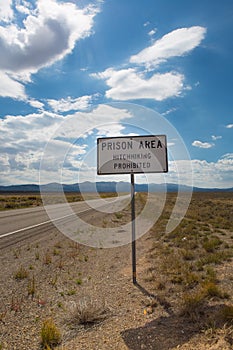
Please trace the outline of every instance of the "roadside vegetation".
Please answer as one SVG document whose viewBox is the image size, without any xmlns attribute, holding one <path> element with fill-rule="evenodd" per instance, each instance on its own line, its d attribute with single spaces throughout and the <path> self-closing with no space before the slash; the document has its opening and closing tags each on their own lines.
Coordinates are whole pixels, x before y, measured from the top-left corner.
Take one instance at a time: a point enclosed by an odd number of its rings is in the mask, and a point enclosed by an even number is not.
<svg viewBox="0 0 233 350">
<path fill-rule="evenodd" d="M 14 194 L 0 194 L 0 210 L 18 209 L 30 207 L 37 206 L 41 205 L 42 201 L 41 200 L 40 194 L 24 194 L 16 193 Z"/>
<path fill-rule="evenodd" d="M 149 266 L 146 272 L 145 281 L 152 292 L 165 301 L 169 308 L 181 316 L 185 317 L 194 322 L 199 322 L 199 328 L 220 327 L 226 324 L 233 326 L 233 316 L 231 312 L 233 308 L 233 269 L 232 265 L 233 249 L 233 202 L 231 193 L 194 193 L 190 206 L 184 219 L 176 229 L 169 233 L 164 233 L 164 228 L 175 198 L 175 194 L 169 194 L 167 204 L 163 214 L 159 221 L 152 230 L 150 238 L 152 246 L 147 256 Z"/>
<path fill-rule="evenodd" d="M 202 343 L 207 345 L 199 349 L 208 349 L 221 340 L 223 342 L 216 349 L 231 349 L 233 342 L 233 268 L 232 264 L 233 252 L 233 201 L 231 193 L 194 193 L 192 200 L 185 217 L 177 228 L 169 233 L 165 233 L 165 228 L 176 199 L 176 193 L 168 193 L 166 205 L 159 220 L 146 235 L 138 240 L 138 279 L 142 291 L 131 284 L 131 264 L 129 250 L 123 253 L 124 248 L 108 250 L 85 247 L 68 239 L 57 233 L 53 234 L 46 242 L 42 240 L 26 243 L 10 248 L 4 259 L 8 259 L 0 279 L 2 286 L 0 308 L 0 332 L 5 336 L 0 339 L 0 349 L 17 348 L 16 344 L 23 349 L 69 349 L 69 341 L 81 336 L 91 340 L 92 334 L 103 334 L 105 323 L 113 330 L 128 320 L 127 327 L 136 335 L 129 339 L 125 337 L 129 348 L 156 348 L 151 342 L 157 337 L 143 338 L 143 333 L 138 338 L 135 322 L 140 318 L 142 323 L 152 322 L 152 329 L 154 333 L 153 322 L 157 322 L 158 335 L 165 322 L 177 322 L 177 333 L 174 324 L 169 328 L 170 338 L 182 337 L 181 332 L 184 328 L 184 335 L 188 341 L 195 335 L 198 346 L 191 343 L 184 348 L 181 341 L 180 350 L 195 349 Z M 93 223 L 107 228 L 121 226 L 130 221 L 131 214 L 130 205 L 121 211 L 104 216 L 92 218 Z M 147 195 L 139 192 L 136 196 L 136 210 L 139 214 L 146 202 Z M 69 201 L 78 200 L 78 195 L 69 194 Z M 114 341 L 106 335 L 106 343 L 113 345 Z M 37 345 L 30 347 L 32 338 Z M 22 336 L 28 333 L 29 339 Z M 146 326 L 145 333 L 150 329 Z M 133 342 L 138 341 L 138 347 Z M 179 325 L 183 327 L 180 332 Z"/>
<path fill-rule="evenodd" d="M 5 210 L 16 209 L 20 209 L 39 206 L 43 205 L 42 199 L 40 193 L 2 193 L 0 196 L 0 211 Z M 56 204 L 64 201 L 59 194 L 53 193 L 48 193 L 46 196 L 46 204 Z M 83 196 L 79 193 L 75 193 L 65 193 L 66 199 L 69 203 L 74 202 L 83 201 Z M 117 193 L 111 192 L 113 193 L 101 193 L 98 195 L 102 198 L 113 197 L 117 196 Z M 89 193 L 85 193 L 85 199 L 91 199 L 96 198 L 96 194 Z"/>
</svg>

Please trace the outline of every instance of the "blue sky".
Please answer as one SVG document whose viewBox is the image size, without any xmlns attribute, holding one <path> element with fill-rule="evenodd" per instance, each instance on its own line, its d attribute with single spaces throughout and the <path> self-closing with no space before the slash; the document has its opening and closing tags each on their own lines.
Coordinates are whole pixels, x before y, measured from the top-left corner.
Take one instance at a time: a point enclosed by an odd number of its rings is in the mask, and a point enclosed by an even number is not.
<svg viewBox="0 0 233 350">
<path fill-rule="evenodd" d="M 1 142 L 0 165 L 1 176 L 0 181 L 2 185 L 61 181 L 70 184 L 79 181 L 127 180 L 127 177 L 96 177 L 96 137 L 152 133 L 168 133 L 169 166 L 170 171 L 165 177 L 155 176 L 149 181 L 158 182 L 178 182 L 203 187 L 233 187 L 233 151 L 232 144 L 233 122 L 233 66 L 232 62 L 233 42 L 233 0 L 212 1 L 202 0 L 191 2 L 183 0 L 92 0 L 68 1 L 42 0 L 5 0 L 0 3 L 0 134 Z M 182 152 L 177 145 L 183 142 L 188 152 Z M 142 176 L 138 181 L 144 181 Z"/>
</svg>

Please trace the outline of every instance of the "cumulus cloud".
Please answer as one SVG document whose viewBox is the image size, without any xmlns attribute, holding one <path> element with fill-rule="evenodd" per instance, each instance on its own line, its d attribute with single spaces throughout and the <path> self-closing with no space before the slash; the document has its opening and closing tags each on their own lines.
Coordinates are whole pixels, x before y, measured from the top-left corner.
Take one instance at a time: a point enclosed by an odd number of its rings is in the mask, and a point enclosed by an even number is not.
<svg viewBox="0 0 233 350">
<path fill-rule="evenodd" d="M 193 140 L 192 146 L 200 148 L 204 148 L 206 149 L 211 148 L 215 145 L 212 143 L 204 142 L 196 140 L 194 142 Z"/>
<path fill-rule="evenodd" d="M 162 74 L 157 73 L 153 75 L 149 79 L 145 78 L 143 74 L 132 68 L 124 69 L 117 71 L 111 68 L 95 76 L 99 78 L 105 79 L 107 84 L 110 88 L 106 93 L 106 97 L 120 100 L 139 99 L 143 98 L 147 99 L 154 99 L 160 101 L 172 96 L 179 96 L 184 86 L 184 75 L 174 72 L 170 72 Z"/>
<path fill-rule="evenodd" d="M 206 28 L 198 26 L 193 26 L 195 27 L 177 29 L 165 35 L 160 39 L 154 42 L 151 46 L 146 48 L 137 54 L 130 57 L 130 62 L 133 63 L 145 65 L 149 67 L 155 67 L 161 63 L 172 57 L 181 56 L 189 52 L 198 46 L 204 38 L 206 32 Z"/>
<path fill-rule="evenodd" d="M 109 125 L 104 125 L 99 127 L 97 133 L 98 137 L 112 137 L 117 136 L 115 137 L 123 136 L 124 125 L 117 123 L 111 125 L 111 128 L 109 128 Z M 129 135 L 127 134 L 127 136 L 131 136 Z"/>
<path fill-rule="evenodd" d="M 4 0 L 0 2 L 0 21 L 7 22 L 8 22 L 13 18 L 12 1 L 13 0 Z"/>
<path fill-rule="evenodd" d="M 45 157 L 43 163 L 48 173 L 48 181 L 52 181 L 56 176 L 57 167 L 60 166 L 64 171 L 64 180 L 72 176 L 72 171 L 77 171 L 81 163 L 81 157 L 85 155 L 87 151 L 86 138 L 95 131 L 97 136 L 114 136 L 125 129 L 121 124 L 121 121 L 132 117 L 129 112 L 108 106 L 99 106 L 89 112 L 80 112 L 64 117 L 55 113 L 44 112 L 31 114 L 24 116 L 8 116 L 4 119 L 0 121 L 0 131 L 1 153 L 0 158 L 1 180 L 2 184 L 27 183 L 38 182 L 38 179 L 41 159 L 44 155 L 45 146 L 49 142 L 50 151 L 49 157 Z M 65 172 L 69 170 L 69 176 Z M 110 127 L 108 123 L 112 123 Z"/>
<path fill-rule="evenodd" d="M 9 97 L 18 99 L 22 99 L 22 100 L 26 98 L 26 95 L 24 85 L 12 78 L 7 74 L 4 73 L 0 71 L 0 78 L 1 82 L 0 87 L 0 96 L 5 97 Z"/>
<path fill-rule="evenodd" d="M 0 121 L 1 126 L 0 130 L 1 150 L 2 154 L 19 154 L 22 152 L 28 152 L 37 150 L 44 146 L 45 142 L 47 142 L 53 133 L 55 128 L 59 126 L 63 119 L 63 117 L 55 114 L 44 112 L 37 114 L 30 114 L 26 116 L 8 116 L 4 119 Z"/>
<path fill-rule="evenodd" d="M 30 183 L 38 183 L 38 179 L 41 159 L 44 157 L 43 165 L 46 173 L 43 178 L 44 182 L 50 182 L 58 177 L 57 170 L 59 166 L 62 171 L 62 175 L 61 182 L 77 182 L 77 172 L 82 166 L 82 173 L 83 179 L 87 179 L 90 174 L 90 166 L 96 165 L 94 161 L 90 164 L 85 164 L 85 158 L 87 154 L 96 154 L 94 150 L 88 146 L 91 138 L 96 145 L 96 136 L 113 136 L 125 133 L 123 127 L 126 120 L 130 121 L 133 116 L 128 111 L 110 106 L 104 105 L 98 107 L 89 112 L 77 112 L 71 115 L 64 116 L 46 112 L 36 113 L 24 116 L 8 116 L 4 119 L 0 121 L 0 133 L 1 151 L 0 158 L 1 184 Z M 233 153 L 227 153 L 215 162 L 211 162 L 195 159 L 191 161 L 193 173 L 194 186 L 205 187 L 232 187 L 233 159 Z M 190 161 L 184 160 L 169 161 L 169 171 L 166 175 L 166 182 L 177 182 L 185 184 L 190 184 Z M 49 141 L 50 149 L 49 155 L 44 153 L 45 146 Z M 171 139 L 169 143 L 169 147 L 173 145 L 176 141 Z M 177 168 L 179 168 L 179 174 L 177 174 Z M 96 169 L 92 170 L 92 175 Z M 88 135 L 90 138 L 87 142 Z"/>
<path fill-rule="evenodd" d="M 158 66 L 169 58 L 177 56 L 182 56 L 192 50 L 200 44 L 204 37 L 206 32 L 206 28 L 195 26 L 197 27 L 181 28 L 173 31 L 164 36 L 153 44 L 135 55 L 130 57 L 128 63 L 130 67 L 126 69 L 120 69 L 108 68 L 103 72 L 91 75 L 94 77 L 105 80 L 107 85 L 110 89 L 106 91 L 106 97 L 119 100 L 142 99 L 153 99 L 158 101 L 162 101 L 168 98 L 180 96 L 185 89 L 190 89 L 184 83 L 185 78 L 183 74 L 173 71 L 159 73 Z M 155 29 L 150 31 L 149 35 L 154 35 Z M 148 78 L 148 68 L 150 71 L 150 75 Z"/>
<path fill-rule="evenodd" d="M 167 182 L 177 182 L 177 166 L 179 163 L 179 168 L 183 169 L 183 173 L 179 173 L 179 179 L 181 183 L 188 185 L 192 185 L 190 182 L 190 174 L 187 170 L 191 163 L 193 176 L 193 186 L 199 187 L 214 188 L 228 188 L 233 187 L 232 175 L 233 171 L 233 153 L 229 153 L 224 155 L 219 159 L 215 162 L 209 162 L 205 160 L 194 159 L 190 161 L 185 160 L 169 161 L 169 173 L 166 174 Z"/>
<path fill-rule="evenodd" d="M 16 3 L 15 8 L 16 6 L 17 11 L 23 14 L 28 14 L 26 15 L 30 14 L 32 6 L 33 5 L 29 2 L 25 0 L 17 0 Z"/>
<path fill-rule="evenodd" d="M 12 184 L 17 183 L 25 183 L 38 182 L 38 172 L 40 165 L 41 156 L 43 153 L 43 149 L 56 128 L 62 122 L 62 117 L 49 113 L 41 113 L 39 114 L 32 114 L 25 116 L 8 116 L 4 119 L 0 121 L 1 126 L 0 129 L 1 154 L 0 165 L 2 170 L 2 183 Z"/>
<path fill-rule="evenodd" d="M 225 187 L 232 187 L 233 185 L 232 179 L 233 167 L 233 154 L 227 156 L 223 156 L 216 162 L 208 162 L 204 160 L 203 161 L 199 160 L 193 160 L 192 162 L 194 174 L 194 177 L 198 175 L 198 181 L 203 181 L 203 177 L 207 177 L 209 185 L 206 183 L 207 188 L 211 186 L 216 187 L 214 186 L 219 187 L 224 184 Z"/>
<path fill-rule="evenodd" d="M 76 41 L 90 35 L 93 22 L 93 18 L 96 12 L 92 9 L 87 12 L 87 9 L 83 10 L 78 9 L 73 3 L 59 3 L 54 0 L 38 0 L 38 4 L 37 11 L 27 16 L 24 22 L 24 28 L 19 28 L 15 25 L 11 24 L 10 26 L 0 28 L 0 47 L 1 51 L 0 64 L 0 68 L 7 71 L 16 72 L 25 70 L 33 72 L 62 58 L 73 49 Z"/>
<path fill-rule="evenodd" d="M 222 156 L 223 159 L 228 159 L 233 160 L 233 153 L 228 153 Z"/>
<path fill-rule="evenodd" d="M 39 101 L 34 99 L 30 99 L 29 101 L 28 99 L 29 104 L 33 107 L 39 109 L 43 109 L 44 105 L 45 104 Z"/>
<path fill-rule="evenodd" d="M 67 112 L 73 110 L 84 110 L 88 108 L 93 100 L 93 98 L 96 96 L 90 96 L 86 95 L 88 96 L 83 96 L 76 98 L 67 97 L 66 99 L 57 100 L 51 99 L 47 100 L 48 103 L 53 110 L 53 111 L 58 112 Z"/>
<path fill-rule="evenodd" d="M 21 27 L 19 27 L 19 23 L 11 21 L 9 24 L 0 26 L 0 71 L 11 75 L 8 80 L 15 74 L 18 78 L 35 73 L 41 68 L 50 65 L 63 58 L 72 51 L 77 41 L 90 35 L 92 31 L 94 17 L 98 11 L 97 7 L 90 6 L 80 10 L 74 3 L 70 2 L 63 3 L 52 0 L 38 0 L 36 4 L 36 8 L 30 9 L 22 2 L 25 5 L 20 5 L 20 11 L 25 13 L 25 18 Z M 15 99 L 19 95 L 16 88 Z M 10 95 L 11 98 L 15 91 L 14 88 Z M 7 2 L 9 6 L 11 2 Z M 24 91 L 21 95 L 25 95 Z"/>
</svg>

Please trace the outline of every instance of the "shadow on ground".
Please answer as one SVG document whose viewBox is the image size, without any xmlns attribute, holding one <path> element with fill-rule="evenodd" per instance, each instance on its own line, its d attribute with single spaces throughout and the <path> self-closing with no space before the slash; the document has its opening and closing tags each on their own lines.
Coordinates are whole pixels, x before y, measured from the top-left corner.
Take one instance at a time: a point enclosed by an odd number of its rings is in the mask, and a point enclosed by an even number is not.
<svg viewBox="0 0 233 350">
<path fill-rule="evenodd" d="M 157 301 L 164 309 L 169 315 L 173 315 L 173 312 L 171 308 L 171 304 L 164 298 L 159 297 L 159 296 L 152 293 L 148 291 L 141 285 L 137 282 L 134 285 L 146 296 L 151 298 Z"/>
<path fill-rule="evenodd" d="M 198 320 L 194 321 L 187 317 L 183 317 L 179 315 L 170 315 L 167 317 L 161 317 L 145 324 L 146 325 L 142 327 L 129 329 L 122 332 L 121 335 L 125 343 L 130 350 L 140 350 L 144 349 L 149 350 L 169 350 L 178 346 L 186 343 L 195 335 L 200 333 L 207 325 L 216 320 L 215 327 L 220 328 L 224 326 L 224 321 L 219 318 L 220 310 L 226 305 L 219 305 L 206 308 Z"/>
</svg>

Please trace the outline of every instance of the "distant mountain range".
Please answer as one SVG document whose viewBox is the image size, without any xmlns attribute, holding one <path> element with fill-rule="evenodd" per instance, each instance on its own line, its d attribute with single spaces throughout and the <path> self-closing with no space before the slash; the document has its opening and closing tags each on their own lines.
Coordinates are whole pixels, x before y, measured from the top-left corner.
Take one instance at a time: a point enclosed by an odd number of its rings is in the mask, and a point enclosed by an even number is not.
<svg viewBox="0 0 233 350">
<path fill-rule="evenodd" d="M 130 183 L 126 182 L 101 182 L 93 183 L 89 181 L 78 184 L 79 183 L 71 184 L 65 184 L 51 183 L 39 186 L 35 184 L 15 185 L 7 186 L 0 186 L 0 192 L 40 192 L 40 189 L 47 192 L 60 192 L 62 188 L 64 192 L 123 192 L 130 192 Z M 150 192 L 162 192 L 160 191 L 177 192 L 179 188 L 179 190 L 184 191 L 205 192 L 233 192 L 233 188 L 201 188 L 195 187 L 191 188 L 190 186 L 183 185 L 179 186 L 176 184 L 135 184 L 135 191 L 140 192 L 148 192 L 148 187 Z"/>
</svg>

